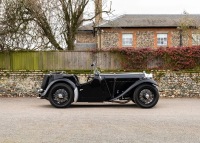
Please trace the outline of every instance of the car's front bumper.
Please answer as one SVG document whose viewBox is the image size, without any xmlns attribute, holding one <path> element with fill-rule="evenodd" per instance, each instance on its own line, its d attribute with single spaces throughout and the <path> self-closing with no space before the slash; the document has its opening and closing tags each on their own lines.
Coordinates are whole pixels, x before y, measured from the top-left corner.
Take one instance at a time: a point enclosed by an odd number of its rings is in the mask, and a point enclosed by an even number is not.
<svg viewBox="0 0 200 143">
<path fill-rule="evenodd" d="M 45 99 L 45 97 L 43 93 L 44 93 L 44 90 L 42 89 L 38 89 L 38 97 L 36 98 Z"/>
</svg>

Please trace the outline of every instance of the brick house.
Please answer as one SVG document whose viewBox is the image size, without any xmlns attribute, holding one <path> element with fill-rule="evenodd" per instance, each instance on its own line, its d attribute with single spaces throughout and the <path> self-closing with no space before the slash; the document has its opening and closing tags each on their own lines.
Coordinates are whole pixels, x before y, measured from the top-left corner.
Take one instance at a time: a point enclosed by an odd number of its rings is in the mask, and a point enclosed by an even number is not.
<svg viewBox="0 0 200 143">
<path fill-rule="evenodd" d="M 93 25 L 95 24 L 91 23 L 93 24 L 84 25 L 79 28 L 78 33 L 76 37 L 76 49 L 80 50 L 89 49 L 97 48 L 97 35 L 95 35 L 96 33 L 95 34 Z"/>
<path fill-rule="evenodd" d="M 101 23 L 93 27 L 90 25 L 86 25 L 81 27 L 77 36 L 77 43 L 81 45 L 81 44 L 87 46 L 87 43 L 93 43 L 94 48 L 102 49 L 109 48 L 120 48 L 124 47 L 143 48 L 152 47 L 150 48 L 165 47 L 170 47 L 189 46 L 200 45 L 200 30 L 198 29 L 200 25 L 200 14 L 192 15 L 187 14 L 177 15 L 173 14 L 173 15 L 166 14 L 156 15 L 135 15 L 127 14 L 116 18 L 113 20 L 105 22 L 101 22 Z"/>
</svg>

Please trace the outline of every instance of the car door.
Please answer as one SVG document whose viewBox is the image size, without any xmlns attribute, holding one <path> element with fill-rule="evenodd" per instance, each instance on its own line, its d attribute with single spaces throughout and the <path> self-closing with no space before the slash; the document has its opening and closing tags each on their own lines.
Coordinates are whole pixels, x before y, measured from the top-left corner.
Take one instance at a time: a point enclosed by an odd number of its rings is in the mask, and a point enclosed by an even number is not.
<svg viewBox="0 0 200 143">
<path fill-rule="evenodd" d="M 104 79 L 101 79 L 97 76 L 95 76 L 90 82 L 82 84 L 81 86 L 80 84 L 79 91 L 79 97 L 78 101 L 81 102 L 102 102 L 106 100 L 107 98 L 108 100 L 110 96 L 107 88 L 106 83 Z"/>
</svg>

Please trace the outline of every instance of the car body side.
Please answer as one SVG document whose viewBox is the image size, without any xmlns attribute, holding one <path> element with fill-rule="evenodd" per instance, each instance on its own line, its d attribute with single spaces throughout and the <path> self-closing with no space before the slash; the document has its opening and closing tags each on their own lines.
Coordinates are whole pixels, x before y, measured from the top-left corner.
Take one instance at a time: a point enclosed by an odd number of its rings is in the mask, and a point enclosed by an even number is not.
<svg viewBox="0 0 200 143">
<path fill-rule="evenodd" d="M 48 99 L 48 95 L 50 90 L 52 86 L 58 83 L 64 83 L 68 85 L 72 88 L 74 95 L 73 102 L 99 102 L 121 100 L 131 100 L 133 95 L 134 90 L 139 86 L 143 84 L 148 84 L 153 86 L 157 86 L 157 83 L 148 75 L 144 73 L 133 73 L 111 74 L 97 74 L 92 77 L 90 81 L 86 83 L 80 84 L 77 76 L 72 74 L 56 73 L 53 73 L 45 75 L 40 91 L 40 93 L 39 97 L 41 98 Z"/>
</svg>

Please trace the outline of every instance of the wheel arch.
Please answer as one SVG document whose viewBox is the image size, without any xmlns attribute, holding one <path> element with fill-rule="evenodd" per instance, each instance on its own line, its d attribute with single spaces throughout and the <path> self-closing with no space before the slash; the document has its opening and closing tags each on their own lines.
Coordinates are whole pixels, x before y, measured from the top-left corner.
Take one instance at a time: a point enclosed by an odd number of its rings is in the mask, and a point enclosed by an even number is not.
<svg viewBox="0 0 200 143">
<path fill-rule="evenodd" d="M 70 86 L 74 92 L 74 102 L 77 102 L 78 98 L 78 89 L 76 85 L 74 84 L 75 83 L 68 79 L 58 79 L 53 81 L 47 86 L 46 90 L 42 93 L 43 94 L 41 95 L 46 97 L 49 93 L 50 89 L 56 84 L 58 83 L 62 83 L 66 84 Z"/>
<path fill-rule="evenodd" d="M 134 92 L 134 90 L 140 86 L 145 84 L 150 85 L 152 85 L 156 87 L 159 85 L 154 81 L 152 80 L 148 81 L 150 80 L 146 81 L 139 82 L 133 86 L 130 92 Z"/>
<path fill-rule="evenodd" d="M 146 84 L 157 86 L 158 86 L 157 82 L 153 81 L 155 80 L 149 79 L 142 79 L 144 80 L 140 80 L 136 82 L 133 84 L 121 94 L 118 96 L 110 100 L 110 101 L 114 101 L 114 100 L 118 99 L 123 96 L 128 96 L 126 95 L 131 96 L 131 93 L 134 92 L 135 89 L 141 85 Z"/>
</svg>

